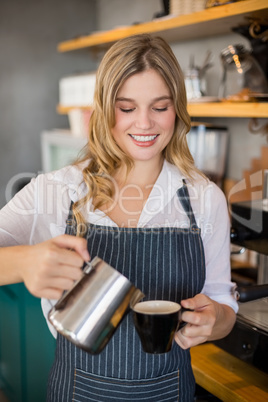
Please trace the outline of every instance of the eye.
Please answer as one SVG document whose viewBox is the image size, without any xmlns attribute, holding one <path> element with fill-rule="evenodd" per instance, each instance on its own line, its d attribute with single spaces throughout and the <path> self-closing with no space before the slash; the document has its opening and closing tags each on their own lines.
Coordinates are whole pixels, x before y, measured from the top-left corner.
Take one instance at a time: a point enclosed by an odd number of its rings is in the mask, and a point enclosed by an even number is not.
<svg viewBox="0 0 268 402">
<path fill-rule="evenodd" d="M 162 112 L 167 111 L 168 108 L 166 107 L 162 108 L 154 108 L 154 110 L 158 112 Z"/>
<path fill-rule="evenodd" d="M 135 110 L 134 108 L 128 109 L 120 108 L 121 111 L 125 113 L 129 113 Z"/>
</svg>

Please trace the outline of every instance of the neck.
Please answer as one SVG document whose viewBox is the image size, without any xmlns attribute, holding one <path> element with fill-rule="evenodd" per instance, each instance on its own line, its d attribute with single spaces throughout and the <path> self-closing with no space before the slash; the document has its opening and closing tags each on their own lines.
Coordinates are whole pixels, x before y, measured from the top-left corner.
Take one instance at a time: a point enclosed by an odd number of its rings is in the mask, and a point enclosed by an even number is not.
<svg viewBox="0 0 268 402">
<path fill-rule="evenodd" d="M 115 175 L 115 179 L 119 185 L 125 185 L 132 184 L 137 185 L 141 187 L 145 187 L 145 186 L 154 184 L 156 181 L 161 171 L 163 164 L 163 158 L 156 163 L 152 163 L 152 161 L 136 161 L 133 167 L 126 177 L 126 168 L 127 167 L 123 166 L 119 168 Z"/>
</svg>

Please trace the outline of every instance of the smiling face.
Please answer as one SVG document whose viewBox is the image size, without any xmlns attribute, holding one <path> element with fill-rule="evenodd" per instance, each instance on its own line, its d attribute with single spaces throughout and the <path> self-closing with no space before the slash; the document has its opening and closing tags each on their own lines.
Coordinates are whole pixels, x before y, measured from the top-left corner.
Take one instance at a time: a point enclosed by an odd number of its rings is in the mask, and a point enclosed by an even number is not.
<svg viewBox="0 0 268 402">
<path fill-rule="evenodd" d="M 115 124 L 111 131 L 114 138 L 119 147 L 130 157 L 135 161 L 147 161 L 162 162 L 162 152 L 171 139 L 174 131 L 175 121 L 176 115 L 173 101 L 168 87 L 162 77 L 154 70 L 151 69 L 134 75 L 127 79 L 118 92 L 115 104 Z"/>
</svg>

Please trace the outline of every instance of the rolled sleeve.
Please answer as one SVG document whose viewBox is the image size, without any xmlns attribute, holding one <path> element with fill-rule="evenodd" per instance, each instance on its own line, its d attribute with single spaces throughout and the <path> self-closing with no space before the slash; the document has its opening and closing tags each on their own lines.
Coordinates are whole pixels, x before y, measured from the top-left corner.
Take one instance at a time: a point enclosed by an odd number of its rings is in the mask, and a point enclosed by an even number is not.
<svg viewBox="0 0 268 402">
<path fill-rule="evenodd" d="M 227 206 L 226 198 L 220 189 L 213 184 L 207 195 L 205 204 L 206 214 L 208 217 L 204 230 L 203 240 L 205 252 L 206 266 L 206 280 L 202 292 L 217 302 L 228 305 L 237 313 L 238 309 L 238 304 L 234 296 L 233 290 L 235 285 L 231 280 L 230 255 L 230 223 Z"/>
</svg>

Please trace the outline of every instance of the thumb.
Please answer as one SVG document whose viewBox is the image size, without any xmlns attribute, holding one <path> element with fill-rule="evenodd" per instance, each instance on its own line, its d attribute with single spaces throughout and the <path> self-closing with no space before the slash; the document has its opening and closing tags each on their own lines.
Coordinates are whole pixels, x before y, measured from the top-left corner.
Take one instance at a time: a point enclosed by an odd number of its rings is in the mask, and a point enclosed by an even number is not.
<svg viewBox="0 0 268 402">
<path fill-rule="evenodd" d="M 197 294 L 192 298 L 186 299 L 181 301 L 181 303 L 182 307 L 193 310 L 199 310 L 203 309 L 209 305 L 210 303 L 211 305 L 211 301 L 206 295 L 202 294 Z"/>
<path fill-rule="evenodd" d="M 181 301 L 180 303 L 183 308 L 193 310 L 195 309 L 196 305 L 194 298 L 191 298 L 182 300 Z"/>
</svg>

